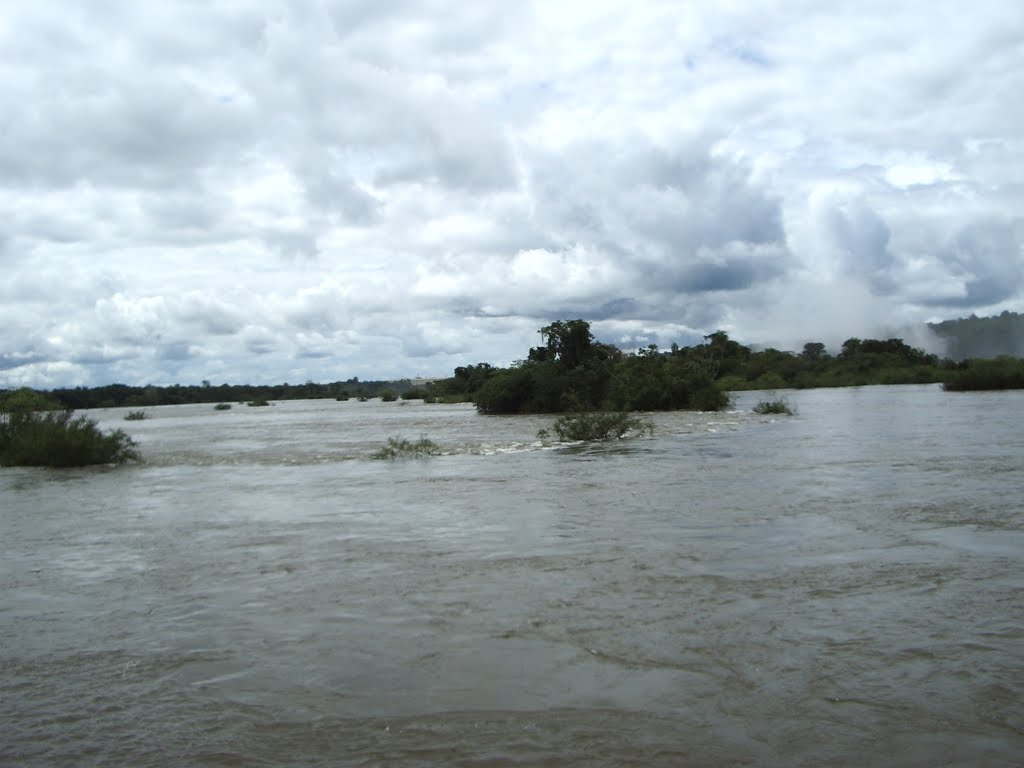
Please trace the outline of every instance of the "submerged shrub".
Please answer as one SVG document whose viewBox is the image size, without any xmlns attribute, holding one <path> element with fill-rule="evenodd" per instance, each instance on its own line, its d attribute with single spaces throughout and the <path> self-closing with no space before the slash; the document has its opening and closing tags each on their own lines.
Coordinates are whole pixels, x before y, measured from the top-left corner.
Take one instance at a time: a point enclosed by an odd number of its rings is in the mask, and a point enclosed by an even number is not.
<svg viewBox="0 0 1024 768">
<path fill-rule="evenodd" d="M 764 415 L 771 414 L 793 415 L 794 412 L 785 401 L 780 399 L 771 401 L 761 401 L 752 409 L 755 413 Z"/>
<path fill-rule="evenodd" d="M 223 402 L 215 405 L 213 409 L 220 411 L 232 409 L 232 405 L 229 403 Z"/>
<path fill-rule="evenodd" d="M 147 418 L 144 410 L 137 411 L 130 411 L 124 416 L 124 420 L 131 421 L 143 420 Z"/>
<path fill-rule="evenodd" d="M 372 454 L 371 459 L 418 458 L 441 454 L 440 446 L 422 435 L 417 441 L 413 442 L 403 438 L 389 437 L 385 446 Z"/>
<path fill-rule="evenodd" d="M 270 406 L 271 404 L 268 400 L 260 398 L 248 401 L 247 405 L 251 407 L 259 407 Z"/>
<path fill-rule="evenodd" d="M 639 436 L 645 433 L 653 434 L 654 425 L 652 421 L 626 412 L 591 412 L 565 415 L 556 420 L 552 428 L 560 441 L 600 441 Z M 543 440 L 548 436 L 547 430 L 541 430 L 537 436 Z"/>
<path fill-rule="evenodd" d="M 382 402 L 393 402 L 398 399 L 398 395 L 393 391 L 389 389 L 385 389 L 380 392 L 380 398 Z"/>
<path fill-rule="evenodd" d="M 24 466 L 73 467 L 100 464 L 117 464 L 140 460 L 136 443 L 123 430 L 115 430 L 109 433 L 102 432 L 95 421 L 85 416 L 74 417 L 71 410 L 25 413 L 11 412 L 0 413 L 0 466 Z"/>
</svg>

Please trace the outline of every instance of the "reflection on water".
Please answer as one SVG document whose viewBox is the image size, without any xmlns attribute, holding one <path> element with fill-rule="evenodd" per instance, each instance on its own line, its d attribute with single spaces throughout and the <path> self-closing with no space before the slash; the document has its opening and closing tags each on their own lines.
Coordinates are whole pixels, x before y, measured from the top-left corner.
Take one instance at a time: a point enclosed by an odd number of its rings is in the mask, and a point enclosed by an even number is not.
<svg viewBox="0 0 1024 768">
<path fill-rule="evenodd" d="M 208 405 L 151 409 L 147 421 L 131 423 L 148 463 L 116 470 L 0 470 L 3 601 L 0 605 L 0 762 L 15 765 L 432 765 L 1013 764 L 1022 754 L 1024 626 L 1020 492 L 1024 438 L 1021 393 L 950 395 L 933 386 L 787 392 L 797 417 L 760 417 L 749 412 L 759 393 L 744 393 L 729 414 L 656 414 L 656 436 L 612 445 L 544 448 L 534 435 L 550 418 L 480 418 L 468 407 L 314 401 L 218 412 Z M 444 446 L 447 456 L 377 463 L 366 458 L 389 437 L 423 435 Z M 97 412 L 107 426 L 124 426 L 120 411 Z"/>
</svg>

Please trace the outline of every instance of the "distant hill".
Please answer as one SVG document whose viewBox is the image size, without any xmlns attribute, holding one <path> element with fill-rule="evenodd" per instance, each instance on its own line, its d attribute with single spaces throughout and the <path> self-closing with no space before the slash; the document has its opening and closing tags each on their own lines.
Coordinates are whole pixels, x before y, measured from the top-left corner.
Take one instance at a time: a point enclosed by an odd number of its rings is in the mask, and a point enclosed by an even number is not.
<svg viewBox="0 0 1024 768">
<path fill-rule="evenodd" d="M 947 348 L 945 355 L 954 360 L 959 361 L 969 358 L 989 359 L 1004 355 L 1024 358 L 1024 315 L 1007 311 L 997 316 L 980 318 L 974 315 L 964 318 L 928 324 L 929 329 L 946 342 Z"/>
</svg>

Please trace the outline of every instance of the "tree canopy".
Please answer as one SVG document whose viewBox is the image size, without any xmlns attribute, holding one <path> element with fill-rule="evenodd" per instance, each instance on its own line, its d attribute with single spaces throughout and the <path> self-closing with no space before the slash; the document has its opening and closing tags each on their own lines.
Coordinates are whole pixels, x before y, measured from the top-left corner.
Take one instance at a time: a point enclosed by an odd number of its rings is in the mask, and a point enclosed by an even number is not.
<svg viewBox="0 0 1024 768">
<path fill-rule="evenodd" d="M 713 373 L 701 351 L 690 355 L 677 349 L 673 354 L 662 354 L 653 346 L 628 354 L 611 345 L 596 342 L 587 321 L 577 319 L 553 322 L 539 330 L 545 345 L 530 350 L 526 360 L 508 369 L 495 372 L 483 385 L 474 398 L 478 410 L 484 414 L 547 413 L 617 410 L 622 411 L 687 409 L 716 410 L 728 404 L 727 394 L 714 383 Z"/>
</svg>

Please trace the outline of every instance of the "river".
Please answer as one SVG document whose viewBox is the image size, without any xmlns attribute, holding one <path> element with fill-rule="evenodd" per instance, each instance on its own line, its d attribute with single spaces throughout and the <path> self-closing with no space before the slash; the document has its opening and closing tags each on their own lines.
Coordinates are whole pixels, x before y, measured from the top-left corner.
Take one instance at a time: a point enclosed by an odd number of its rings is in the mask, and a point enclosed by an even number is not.
<svg viewBox="0 0 1024 768">
<path fill-rule="evenodd" d="M 16 766 L 469 766 L 1024 765 L 1024 392 L 944 393 L 937 385 L 784 391 L 795 416 L 758 416 L 750 408 L 769 393 L 739 393 L 730 412 L 654 414 L 654 436 L 599 445 L 545 446 L 535 436 L 551 417 L 483 417 L 464 404 L 299 401 L 215 411 L 211 404 L 150 408 L 144 421 L 124 422 L 125 409 L 91 411 L 104 428 L 123 428 L 139 440 L 145 463 L 117 468 L 0 470 L 0 764 Z M 445 455 L 385 462 L 368 458 L 391 435 L 437 442 Z"/>
</svg>

